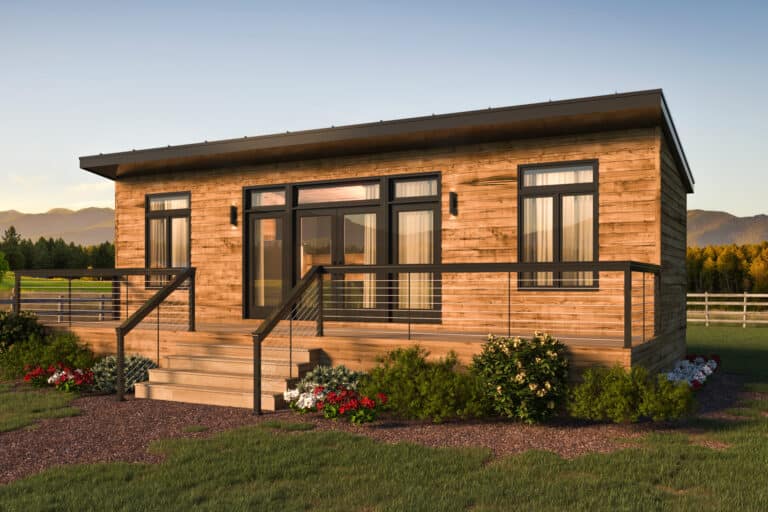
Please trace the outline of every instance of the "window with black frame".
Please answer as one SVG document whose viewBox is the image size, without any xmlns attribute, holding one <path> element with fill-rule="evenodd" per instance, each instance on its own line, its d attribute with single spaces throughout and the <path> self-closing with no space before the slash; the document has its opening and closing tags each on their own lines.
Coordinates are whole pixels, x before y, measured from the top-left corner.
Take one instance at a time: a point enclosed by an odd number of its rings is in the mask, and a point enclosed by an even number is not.
<svg viewBox="0 0 768 512">
<path fill-rule="evenodd" d="M 519 261 L 527 263 L 553 263 L 590 262 L 598 260 L 597 228 L 597 161 L 524 166 L 519 167 Z M 555 271 L 549 272 L 526 272 L 520 273 L 518 286 L 522 288 L 588 288 L 597 286 L 597 274 L 593 271 Z"/>
<path fill-rule="evenodd" d="M 146 267 L 151 268 L 182 268 L 190 266 L 190 194 L 186 192 L 179 193 L 148 195 L 146 199 Z M 160 286 L 169 280 L 169 276 L 156 275 L 147 277 L 147 286 Z"/>
</svg>

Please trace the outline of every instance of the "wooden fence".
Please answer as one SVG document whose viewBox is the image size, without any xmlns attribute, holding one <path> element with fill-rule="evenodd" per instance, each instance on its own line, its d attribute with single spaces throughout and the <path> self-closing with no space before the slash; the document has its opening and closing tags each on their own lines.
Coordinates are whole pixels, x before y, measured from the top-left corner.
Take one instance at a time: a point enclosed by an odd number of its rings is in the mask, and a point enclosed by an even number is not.
<svg viewBox="0 0 768 512">
<path fill-rule="evenodd" d="M 741 326 L 768 324 L 768 294 L 752 293 L 691 293 L 687 294 L 687 323 L 702 323 L 707 327 L 713 324 L 741 324 Z"/>
</svg>

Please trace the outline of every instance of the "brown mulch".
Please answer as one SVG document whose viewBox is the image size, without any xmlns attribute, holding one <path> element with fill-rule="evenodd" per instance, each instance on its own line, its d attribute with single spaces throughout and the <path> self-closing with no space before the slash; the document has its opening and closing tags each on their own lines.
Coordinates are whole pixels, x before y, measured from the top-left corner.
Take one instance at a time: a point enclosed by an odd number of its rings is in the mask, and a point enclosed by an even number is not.
<svg viewBox="0 0 768 512">
<path fill-rule="evenodd" d="M 117 403 L 112 396 L 85 396 L 74 401 L 72 405 L 81 410 L 81 415 L 67 418 L 43 420 L 32 428 L 0 433 L 0 485 L 53 466 L 65 464 L 121 461 L 155 463 L 163 459 L 161 455 L 150 453 L 147 449 L 152 441 L 170 438 L 199 438 L 230 429 L 272 420 L 314 423 L 317 430 L 336 430 L 361 434 L 386 443 L 411 442 L 434 447 L 485 447 L 500 455 L 520 453 L 532 449 L 547 450 L 569 458 L 592 452 L 609 452 L 626 446 L 628 439 L 640 437 L 649 432 L 685 428 L 684 424 L 677 425 L 644 423 L 633 425 L 596 424 L 566 420 L 535 426 L 503 421 L 451 422 L 437 425 L 418 421 L 403 421 L 385 417 L 373 423 L 359 427 L 343 422 L 332 422 L 313 415 L 299 415 L 287 411 L 256 417 L 250 410 L 149 400 L 130 399 Z M 709 383 L 698 395 L 701 416 L 719 417 L 724 409 L 732 406 L 743 395 L 741 379 L 728 375 L 721 375 Z M 185 427 L 206 427 L 202 432 L 185 432 Z"/>
</svg>

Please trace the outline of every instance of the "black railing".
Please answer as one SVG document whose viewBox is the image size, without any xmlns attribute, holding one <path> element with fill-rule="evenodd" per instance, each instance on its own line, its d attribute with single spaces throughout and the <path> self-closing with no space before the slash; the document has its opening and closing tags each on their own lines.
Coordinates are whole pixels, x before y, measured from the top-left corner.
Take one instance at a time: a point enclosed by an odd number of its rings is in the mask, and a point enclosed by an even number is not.
<svg viewBox="0 0 768 512">
<path fill-rule="evenodd" d="M 290 354 L 296 337 L 305 336 L 364 336 L 422 340 L 433 339 L 467 341 L 480 341 L 489 334 L 506 335 L 529 335 L 536 330 L 547 330 L 569 343 L 606 344 L 628 348 L 655 338 L 658 332 L 659 312 L 660 266 L 629 261 L 569 263 L 488 263 L 316 266 L 311 269 L 284 300 L 261 324 L 253 334 L 254 348 L 254 411 L 260 412 L 261 343 L 271 335 L 287 336 Z"/>
<path fill-rule="evenodd" d="M 34 313 L 46 324 L 65 324 L 69 326 L 97 325 L 104 326 L 116 322 L 117 398 L 122 401 L 124 395 L 125 337 L 151 314 L 155 313 L 153 328 L 156 332 L 157 351 L 156 356 L 159 364 L 160 354 L 160 329 L 183 329 L 195 331 L 195 268 L 152 269 L 140 268 L 120 268 L 116 269 L 60 269 L 20 270 L 15 272 L 14 289 L 10 300 L 14 312 L 29 311 Z M 177 291 L 186 292 L 172 302 L 168 299 Z M 165 322 L 161 321 L 161 304 Z M 137 308 L 131 314 L 132 305 Z"/>
</svg>

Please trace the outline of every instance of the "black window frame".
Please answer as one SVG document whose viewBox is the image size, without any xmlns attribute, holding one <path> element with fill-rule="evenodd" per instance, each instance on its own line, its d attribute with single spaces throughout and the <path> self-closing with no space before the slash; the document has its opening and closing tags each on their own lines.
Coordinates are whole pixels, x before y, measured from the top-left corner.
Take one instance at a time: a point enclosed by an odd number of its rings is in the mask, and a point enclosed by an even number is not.
<svg viewBox="0 0 768 512">
<path fill-rule="evenodd" d="M 597 263 L 599 259 L 599 160 L 595 159 L 584 160 L 564 161 L 518 165 L 517 173 L 518 179 L 518 234 L 517 238 L 518 246 L 518 262 L 524 262 L 524 202 L 525 198 L 548 197 L 553 198 L 553 264 L 567 263 L 562 260 L 562 196 L 583 195 L 593 195 L 593 255 L 592 262 Z M 528 186 L 524 184 L 524 173 L 529 170 L 533 170 L 586 165 L 592 166 L 593 180 L 588 183 L 575 183 L 559 185 L 548 185 Z M 518 273 L 518 289 L 527 290 L 587 291 L 599 289 L 599 274 L 597 270 L 593 271 L 592 285 L 575 285 L 563 286 L 562 277 L 563 270 L 556 270 L 552 273 L 553 281 L 551 285 L 540 285 L 532 284 L 522 277 L 522 273 Z"/>
<path fill-rule="evenodd" d="M 150 220 L 160 218 L 169 219 L 166 238 L 166 242 L 168 249 L 168 266 L 159 268 L 170 268 L 170 261 L 172 261 L 172 218 L 186 218 L 188 223 L 187 250 L 187 260 L 192 267 L 191 250 L 191 234 L 192 230 L 191 215 L 191 191 L 180 191 L 175 192 L 148 194 L 145 195 L 145 268 L 150 268 L 151 238 Z M 151 210 L 151 200 L 180 196 L 186 196 L 188 207 L 183 209 L 161 210 Z M 163 286 L 157 283 L 153 283 L 150 275 L 145 276 L 145 288 L 150 289 L 157 289 Z M 173 277 L 169 275 L 165 277 L 165 281 L 169 281 Z"/>
</svg>

